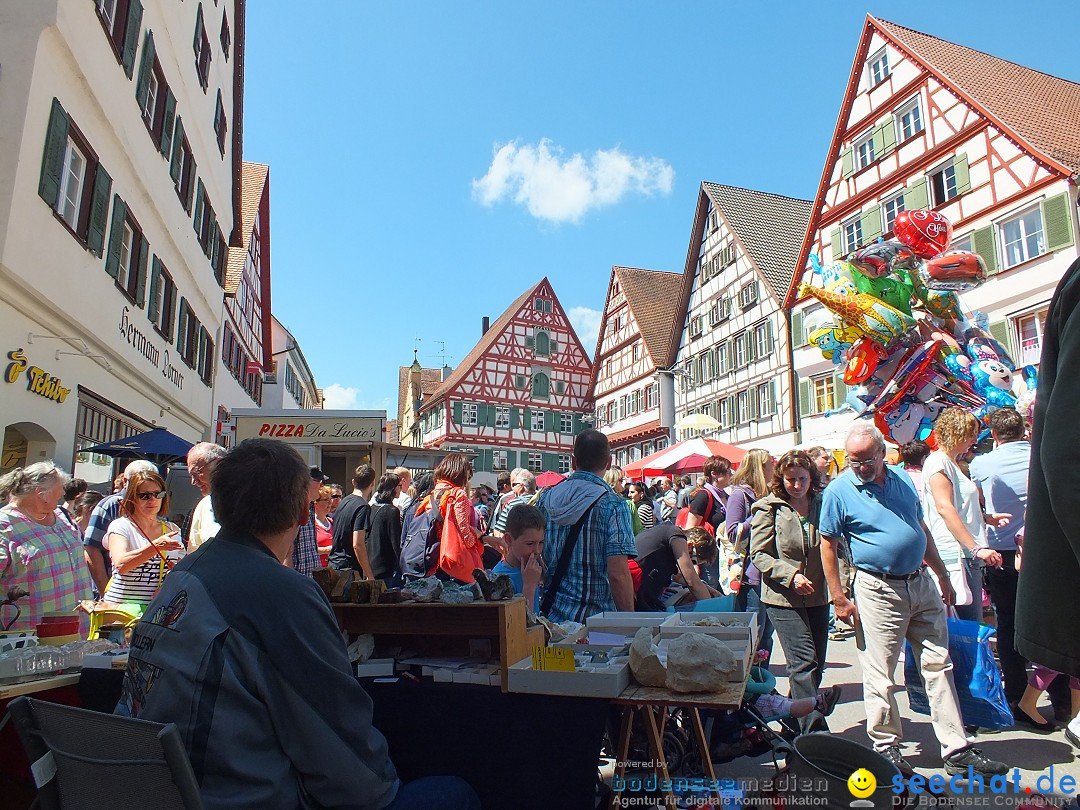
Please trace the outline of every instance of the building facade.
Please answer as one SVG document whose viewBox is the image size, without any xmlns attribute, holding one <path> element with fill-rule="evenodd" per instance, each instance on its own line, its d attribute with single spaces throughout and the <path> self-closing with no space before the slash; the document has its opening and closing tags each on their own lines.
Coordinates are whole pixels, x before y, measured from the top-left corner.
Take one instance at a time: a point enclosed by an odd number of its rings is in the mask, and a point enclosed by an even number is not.
<svg viewBox="0 0 1080 810">
<path fill-rule="evenodd" d="M 242 245 L 229 248 L 221 317 L 220 352 L 214 385 L 215 423 L 215 441 L 227 447 L 231 444 L 232 432 L 228 427 L 234 408 L 262 407 L 264 374 L 272 370 L 270 272 L 270 207 L 269 166 L 245 162 L 243 166 L 242 210 Z"/>
<path fill-rule="evenodd" d="M 674 340 L 680 320 L 671 316 L 671 307 L 677 304 L 683 276 L 676 273 L 621 267 L 612 267 L 594 359 L 590 398 L 595 406 L 595 426 L 607 435 L 611 444 L 613 463 L 621 466 L 669 446 L 674 422 L 674 378 L 670 370 Z"/>
<path fill-rule="evenodd" d="M 1038 362 L 1045 313 L 1056 284 L 1077 254 L 1077 178 L 1080 171 L 1080 126 L 1066 111 L 1080 109 L 1080 85 L 869 16 L 859 43 L 798 266 L 804 269 L 812 252 L 826 265 L 879 238 L 890 238 L 899 211 L 932 208 L 947 217 L 954 227 L 951 248 L 980 253 L 992 275 L 980 288 L 959 297 L 964 310 L 986 313 L 991 333 L 1008 348 L 1018 364 Z M 854 415 L 849 413 L 825 417 L 843 404 L 847 393 L 833 365 L 805 341 L 809 329 L 827 318 L 819 304 L 797 298 L 798 281 L 812 279 L 808 270 L 795 278 L 785 303 L 793 308 L 794 358 L 799 379 L 802 441 L 839 447 Z"/>
<path fill-rule="evenodd" d="M 0 339 L 7 361 L 0 425 L 4 432 L 3 468 L 51 458 L 95 484 L 112 479 L 114 461 L 81 452 L 84 448 L 161 425 L 192 441 L 209 437 L 227 244 L 239 244 L 244 0 L 175 3 L 158 0 L 43 0 L 31 3 L 9 3 L 0 32 L 4 89 L 0 100 L 0 276 Z"/>
<path fill-rule="evenodd" d="M 738 447 L 763 447 L 776 455 L 794 446 L 797 429 L 789 325 L 782 303 L 790 284 L 809 217 L 811 201 L 705 182 L 699 193 L 681 293 L 682 327 L 675 358 L 679 379 L 677 383 L 677 413 L 680 418 L 699 412 L 717 419 L 720 428 L 705 434 Z"/>
<path fill-rule="evenodd" d="M 299 343 L 293 335 L 275 316 L 271 315 L 271 370 L 264 375 L 262 390 L 263 401 L 261 407 L 271 411 L 295 409 L 316 410 L 323 407 L 321 390 L 316 386 L 314 375 L 307 362 Z"/>
<path fill-rule="evenodd" d="M 420 420 L 423 447 L 463 451 L 473 456 L 477 483 L 493 483 L 500 471 L 519 467 L 568 473 L 574 438 L 589 413 L 588 392 L 592 365 L 547 278 L 522 294 L 482 335 L 479 342 L 421 407 Z"/>
<path fill-rule="evenodd" d="M 421 447 L 423 438 L 420 417 L 423 405 L 427 398 L 436 392 L 451 372 L 451 368 L 437 369 L 423 368 L 414 353 L 414 363 L 408 367 L 399 367 L 397 425 L 397 442 L 404 446 Z"/>
</svg>

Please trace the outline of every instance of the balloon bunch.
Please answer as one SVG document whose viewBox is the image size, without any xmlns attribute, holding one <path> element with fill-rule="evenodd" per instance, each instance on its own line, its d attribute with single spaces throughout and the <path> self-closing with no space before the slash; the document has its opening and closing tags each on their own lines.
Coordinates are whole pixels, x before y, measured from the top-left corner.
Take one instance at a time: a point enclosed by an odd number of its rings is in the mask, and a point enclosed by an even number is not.
<svg viewBox="0 0 1080 810">
<path fill-rule="evenodd" d="M 886 437 L 899 445 L 917 439 L 932 442 L 933 425 L 941 411 L 954 404 L 969 408 L 982 422 L 994 408 L 1018 405 L 1013 390 L 1014 363 L 1004 348 L 961 310 L 957 294 L 975 289 L 987 279 L 986 265 L 977 253 L 947 250 L 952 236 L 952 224 L 938 212 L 918 210 L 897 214 L 894 227 L 895 239 L 870 244 L 823 268 L 815 255 L 810 260 L 824 287 L 800 284 L 800 295 L 817 298 L 836 318 L 813 328 L 808 341 L 818 346 L 826 358 L 843 367 L 843 380 L 849 387 L 846 403 L 858 414 L 873 419 Z M 1028 367 L 1024 372 L 1030 395 L 1021 394 L 1021 405 L 1030 410 L 1034 387 L 1034 370 Z"/>
</svg>

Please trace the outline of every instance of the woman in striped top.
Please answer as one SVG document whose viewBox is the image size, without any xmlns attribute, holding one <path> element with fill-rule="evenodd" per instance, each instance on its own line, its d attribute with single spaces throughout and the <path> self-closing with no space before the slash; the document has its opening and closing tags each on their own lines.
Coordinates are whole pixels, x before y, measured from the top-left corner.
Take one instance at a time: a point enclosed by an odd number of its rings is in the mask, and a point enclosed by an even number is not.
<svg viewBox="0 0 1080 810">
<path fill-rule="evenodd" d="M 139 604 L 145 607 L 155 596 L 164 577 L 186 552 L 178 527 L 159 516 L 168 510 L 168 498 L 164 481 L 157 473 L 142 472 L 134 475 L 129 479 L 125 497 L 121 504 L 121 516 L 109 525 L 106 542 L 112 562 L 112 577 L 103 598 L 106 602 Z"/>
</svg>

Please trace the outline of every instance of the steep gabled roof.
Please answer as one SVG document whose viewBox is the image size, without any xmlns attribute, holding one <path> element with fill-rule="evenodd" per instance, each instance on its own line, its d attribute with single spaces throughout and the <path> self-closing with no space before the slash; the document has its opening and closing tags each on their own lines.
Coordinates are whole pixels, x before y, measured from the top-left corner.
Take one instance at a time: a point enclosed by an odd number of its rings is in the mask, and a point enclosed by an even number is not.
<svg viewBox="0 0 1080 810">
<path fill-rule="evenodd" d="M 812 200 L 792 198 L 764 192 L 705 182 L 703 187 L 754 264 L 780 301 L 785 297 L 798 263 L 800 246 L 809 222 Z"/>
<path fill-rule="evenodd" d="M 889 40 L 913 59 L 940 77 L 951 87 L 972 102 L 1005 130 L 1029 146 L 1031 150 L 1055 163 L 1069 174 L 1080 172 L 1080 84 L 1034 70 L 964 46 L 959 45 L 870 16 L 869 20 Z"/>
<path fill-rule="evenodd" d="M 800 269 L 805 268 L 821 209 L 840 151 L 872 35 L 876 32 L 915 63 L 921 65 L 956 94 L 1032 154 L 1066 177 L 1080 174 L 1080 84 L 1036 71 L 996 57 L 867 15 L 824 166 L 798 263 Z M 790 308 L 797 299 L 795 291 L 803 273 L 799 272 L 793 278 L 784 300 L 784 307 Z"/>
<path fill-rule="evenodd" d="M 228 295 L 235 295 L 243 272 L 255 221 L 268 179 L 269 166 L 262 164 L 243 162 L 241 195 L 242 199 L 242 245 L 229 247 L 224 292 Z"/>
<path fill-rule="evenodd" d="M 671 305 L 677 303 L 682 282 L 682 274 L 673 272 L 614 266 L 613 271 L 619 283 L 654 366 L 658 368 L 667 368 L 675 361 L 670 351 L 674 336 L 681 327 L 681 322 L 672 317 Z"/>
</svg>

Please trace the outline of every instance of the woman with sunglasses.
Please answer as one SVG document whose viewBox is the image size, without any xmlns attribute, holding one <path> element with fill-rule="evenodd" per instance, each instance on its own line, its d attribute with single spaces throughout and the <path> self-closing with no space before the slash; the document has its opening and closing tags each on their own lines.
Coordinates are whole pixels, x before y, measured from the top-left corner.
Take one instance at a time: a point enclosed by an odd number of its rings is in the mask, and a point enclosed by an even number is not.
<svg viewBox="0 0 1080 810">
<path fill-rule="evenodd" d="M 332 485 L 320 487 L 319 492 L 314 504 L 316 539 L 321 564 L 324 568 L 328 562 L 328 557 L 333 545 L 333 522 L 329 515 L 331 508 L 335 508 L 340 501 L 340 494 L 336 494 Z"/>
<path fill-rule="evenodd" d="M 112 563 L 112 576 L 103 596 L 103 601 L 121 604 L 137 604 L 145 608 L 156 595 L 165 576 L 186 553 L 178 526 L 163 519 L 160 515 L 168 511 L 168 498 L 164 481 L 157 473 L 139 472 L 129 478 L 125 496 L 120 506 L 121 516 L 109 525 L 106 541 Z"/>
</svg>

